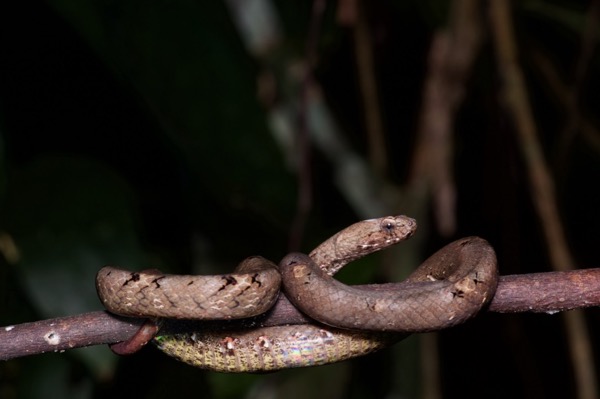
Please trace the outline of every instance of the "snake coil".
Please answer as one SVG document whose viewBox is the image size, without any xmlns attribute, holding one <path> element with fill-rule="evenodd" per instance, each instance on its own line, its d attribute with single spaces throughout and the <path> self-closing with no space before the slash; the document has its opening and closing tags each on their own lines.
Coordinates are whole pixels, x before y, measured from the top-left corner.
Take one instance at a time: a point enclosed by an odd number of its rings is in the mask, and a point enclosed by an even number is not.
<svg viewBox="0 0 600 399">
<path fill-rule="evenodd" d="M 154 341 L 163 352 L 193 366 L 220 372 L 246 372 L 267 371 L 332 363 L 363 355 L 393 344 L 411 332 L 428 331 L 448 327 L 464 321 L 478 312 L 493 296 L 498 278 L 494 251 L 485 240 L 475 237 L 464 238 L 446 246 L 426 260 L 403 284 L 403 290 L 375 292 L 345 285 L 330 277 L 349 262 L 395 244 L 411 236 L 416 229 L 416 221 L 405 216 L 395 216 L 361 221 L 339 232 L 321 244 L 308 255 L 288 254 L 280 263 L 280 278 L 272 263 L 261 257 L 247 258 L 233 274 L 214 276 L 173 276 L 156 273 L 138 273 L 103 267 L 97 275 L 97 287 L 100 298 L 109 311 L 127 316 L 193 319 L 226 319 L 250 317 L 267 311 L 278 298 L 281 278 L 285 292 L 292 303 L 315 321 L 310 324 L 267 327 L 235 330 L 203 329 L 157 336 Z"/>
</svg>

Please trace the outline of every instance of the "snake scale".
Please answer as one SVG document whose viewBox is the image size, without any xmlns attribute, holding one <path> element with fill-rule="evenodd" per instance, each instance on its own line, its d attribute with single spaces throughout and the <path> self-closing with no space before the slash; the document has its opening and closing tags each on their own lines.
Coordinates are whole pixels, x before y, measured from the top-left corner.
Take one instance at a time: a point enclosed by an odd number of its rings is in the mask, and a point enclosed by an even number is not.
<svg viewBox="0 0 600 399">
<path fill-rule="evenodd" d="M 246 259 L 230 274 L 210 276 L 192 275 L 166 275 L 157 271 L 131 272 L 108 266 L 103 268 L 98 272 L 96 280 L 97 292 L 105 307 L 115 314 L 137 317 L 153 317 L 183 319 L 221 320 L 250 317 L 266 312 L 276 301 L 281 281 L 281 277 L 276 265 L 262 257 L 254 256 Z"/>
<path fill-rule="evenodd" d="M 409 332 L 433 330 L 456 324 L 475 314 L 493 295 L 497 281 L 495 254 L 485 240 L 474 237 L 459 240 L 440 250 L 420 266 L 406 281 L 406 290 L 373 294 L 343 285 L 330 277 L 349 262 L 397 243 L 411 236 L 416 229 L 416 221 L 403 215 L 362 221 L 343 230 L 321 244 L 308 255 L 289 254 L 280 263 L 284 289 L 292 303 L 316 321 L 310 324 L 227 330 L 197 329 L 181 333 L 164 332 L 153 340 L 158 348 L 177 359 L 200 368 L 224 372 L 258 372 L 331 363 L 366 354 L 397 342 Z M 144 273 L 128 272 L 113 268 L 103 268 L 97 275 L 97 287 L 100 298 L 110 312 L 128 316 L 197 319 L 228 319 L 248 317 L 265 312 L 277 299 L 279 287 L 278 273 L 273 273 L 274 265 L 264 258 L 254 257 L 245 260 L 233 274 L 214 276 L 169 276 L 156 272 Z M 435 321 L 421 319 L 430 313 Z M 408 325 L 400 323 L 395 320 L 409 320 Z"/>
</svg>

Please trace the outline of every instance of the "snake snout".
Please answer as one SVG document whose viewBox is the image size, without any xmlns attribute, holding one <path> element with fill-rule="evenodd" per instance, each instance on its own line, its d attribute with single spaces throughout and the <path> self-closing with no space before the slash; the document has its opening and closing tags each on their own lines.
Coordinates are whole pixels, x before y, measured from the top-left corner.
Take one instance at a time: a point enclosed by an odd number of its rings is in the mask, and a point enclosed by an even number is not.
<svg viewBox="0 0 600 399">
<path fill-rule="evenodd" d="M 417 223 L 415 219 L 402 215 L 392 217 L 387 217 L 382 219 L 380 224 L 381 230 L 399 239 L 404 239 L 408 238 L 413 235 L 417 228 Z"/>
</svg>

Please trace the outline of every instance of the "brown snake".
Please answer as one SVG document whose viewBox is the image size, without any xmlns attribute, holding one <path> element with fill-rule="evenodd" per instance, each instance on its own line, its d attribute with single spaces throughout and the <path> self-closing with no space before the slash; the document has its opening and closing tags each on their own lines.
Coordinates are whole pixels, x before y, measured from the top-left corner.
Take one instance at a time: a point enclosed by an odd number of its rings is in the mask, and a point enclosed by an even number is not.
<svg viewBox="0 0 600 399">
<path fill-rule="evenodd" d="M 425 305 L 414 305 L 417 297 L 436 304 L 434 313 L 442 314 L 443 310 L 437 297 L 450 304 L 478 302 L 477 310 L 492 296 L 497 278 L 493 251 L 485 241 L 477 238 L 464 239 L 462 244 L 454 243 L 435 254 L 410 276 L 408 284 L 411 293 L 404 296 L 395 292 L 383 293 L 381 297 L 369 293 L 367 298 L 349 294 L 353 289 L 336 282 L 327 276 L 335 273 L 348 262 L 396 243 L 412 235 L 416 228 L 415 220 L 402 216 L 363 221 L 349 227 L 330 238 L 310 253 L 310 257 L 298 254 L 287 255 L 280 265 L 284 274 L 297 274 L 284 284 L 298 307 L 321 322 L 335 324 L 314 310 L 322 307 L 355 323 L 358 319 L 351 316 L 358 311 L 366 318 L 372 318 L 373 312 L 386 314 L 385 320 L 403 319 L 403 315 L 381 312 L 381 304 L 389 305 L 406 298 L 413 302 L 402 310 L 415 307 L 412 312 L 430 309 Z M 315 324 L 267 327 L 250 330 L 202 330 L 177 334 L 168 332 L 155 338 L 155 343 L 164 352 L 194 366 L 217 371 L 232 372 L 265 371 L 330 363 L 365 354 L 389 345 L 401 339 L 402 335 L 377 332 L 343 330 Z M 265 311 L 237 312 L 241 308 L 254 308 L 257 303 L 273 303 L 277 297 L 276 293 L 270 301 L 267 296 L 248 292 L 274 290 L 265 286 L 261 268 L 253 267 L 248 275 L 237 270 L 235 275 L 209 276 L 169 276 L 126 272 L 117 280 L 115 270 L 99 272 L 97 284 L 102 301 L 108 309 L 116 313 L 139 316 L 199 318 L 211 318 L 204 310 L 225 303 L 226 310 L 216 310 L 225 318 L 246 317 Z M 476 312 L 475 307 L 460 313 L 457 305 L 437 324 L 409 328 L 367 325 L 360 328 L 371 330 L 416 331 L 429 330 L 455 324 Z M 321 267 L 309 273 L 319 276 L 319 288 L 327 294 L 300 294 L 293 287 L 306 284 L 306 274 L 300 273 L 299 268 L 313 267 L 313 262 Z M 186 295 L 183 290 L 199 285 L 199 279 L 218 279 L 218 289 L 195 295 L 194 300 L 181 304 L 175 300 Z M 445 274 L 454 272 L 439 263 L 462 264 L 474 257 L 470 264 L 476 268 L 457 278 Z M 198 296 L 213 298 L 209 305 L 202 304 Z M 186 309 L 185 316 L 170 311 L 182 308 Z M 443 284 L 442 291 L 429 290 L 430 285 L 438 287 Z M 262 264 L 262 258 L 254 257 L 256 264 Z M 167 287 L 176 288 L 174 293 L 165 291 Z M 305 304 L 301 304 L 300 296 L 308 298 Z M 476 269 L 482 263 L 487 271 Z M 420 289 L 424 289 L 428 294 L 418 295 Z M 423 282 L 442 279 L 446 282 Z M 245 294 L 250 294 L 253 299 L 245 299 Z M 396 305 L 388 307 L 398 312 Z M 337 325 L 346 328 L 352 327 L 347 325 Z M 218 299 L 220 292 L 225 297 Z M 329 288 L 332 283 L 336 288 Z"/>
<path fill-rule="evenodd" d="M 308 255 L 296 253 L 288 254 L 280 263 L 283 282 L 288 297 L 295 306 L 313 319 L 325 324 L 346 329 L 411 333 L 436 330 L 460 324 L 478 312 L 493 296 L 498 280 L 495 255 L 491 247 L 481 238 L 469 237 L 454 242 L 429 258 L 395 291 L 369 291 L 345 285 L 323 272 Z"/>
<path fill-rule="evenodd" d="M 275 264 L 261 257 L 255 256 L 244 259 L 232 274 L 208 276 L 186 275 L 166 275 L 157 271 L 145 272 L 131 272 L 108 266 L 101 269 L 96 276 L 96 286 L 98 294 L 105 307 L 113 313 L 125 316 L 215 320 L 234 319 L 249 317 L 264 313 L 271 308 L 277 298 L 281 281 L 281 277 Z"/>
</svg>

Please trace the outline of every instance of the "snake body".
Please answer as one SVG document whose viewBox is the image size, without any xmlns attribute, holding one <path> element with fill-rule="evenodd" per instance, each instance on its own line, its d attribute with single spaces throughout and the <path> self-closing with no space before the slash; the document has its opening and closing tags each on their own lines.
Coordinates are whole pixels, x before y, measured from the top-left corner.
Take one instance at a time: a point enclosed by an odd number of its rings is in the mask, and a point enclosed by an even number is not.
<svg viewBox="0 0 600 399">
<path fill-rule="evenodd" d="M 254 256 L 244 260 L 232 274 L 208 276 L 186 275 L 167 275 L 157 271 L 143 272 L 131 272 L 108 266 L 101 269 L 97 274 L 96 283 L 97 292 L 104 306 L 113 313 L 125 316 L 215 320 L 216 319 L 234 319 L 250 317 L 266 312 L 276 301 L 280 286 L 281 278 L 276 265 L 262 257 Z"/>
<path fill-rule="evenodd" d="M 425 261 L 396 292 L 373 292 L 345 285 L 323 272 L 310 257 L 303 254 L 289 254 L 279 263 L 286 293 L 291 302 L 311 318 L 325 324 L 342 328 L 359 330 L 403 332 L 409 333 L 430 331 L 453 326 L 463 322 L 478 312 L 493 296 L 497 283 L 496 255 L 484 239 L 469 237 L 454 242 Z"/>
<path fill-rule="evenodd" d="M 271 371 L 287 368 L 313 366 L 338 362 L 370 353 L 393 344 L 404 336 L 383 333 L 347 331 L 315 324 L 294 325 L 267 327 L 251 330 L 214 331 L 196 330 L 190 333 L 159 335 L 154 341 L 158 348 L 165 353 L 193 366 L 218 372 L 246 372 Z M 417 225 L 414 220 L 405 216 L 396 216 L 364 220 L 348 227 L 329 238 L 310 253 L 310 257 L 326 274 L 334 274 L 346 264 L 358 258 L 393 245 L 409 237 L 415 232 Z"/>
<path fill-rule="evenodd" d="M 337 362 L 364 355 L 388 346 L 403 338 L 401 335 L 379 333 L 348 331 L 315 324 L 296 325 L 265 327 L 252 330 L 235 330 L 225 331 L 199 330 L 189 333 L 159 335 L 154 341 L 158 348 L 165 353 L 181 361 L 199 368 L 222 372 L 247 372 L 272 371 L 287 368 L 315 366 Z M 310 253 L 310 259 L 326 274 L 333 275 L 346 264 L 354 260 L 395 244 L 411 236 L 416 229 L 416 221 L 403 215 L 366 220 L 354 224 L 336 234 L 321 244 Z"/>
<path fill-rule="evenodd" d="M 165 335 L 156 337 L 155 342 L 158 348 L 168 355 L 193 366 L 219 372 L 259 372 L 272 371 L 289 368 L 315 366 L 337 362 L 364 355 L 391 345 L 401 339 L 397 335 L 350 331 L 310 324 L 275 326 L 250 330 L 199 332 L 174 335 Z"/>
<path fill-rule="evenodd" d="M 194 366 L 215 371 L 230 372 L 266 371 L 331 363 L 366 354 L 396 342 L 405 335 L 378 331 L 424 331 L 456 324 L 473 314 L 492 297 L 496 281 L 494 252 L 484 240 L 471 238 L 454 243 L 436 253 L 411 275 L 406 283 L 410 293 L 386 292 L 374 296 L 337 282 L 330 277 L 348 262 L 394 244 L 412 235 L 416 228 L 416 222 L 404 215 L 363 221 L 342 230 L 315 249 L 309 255 L 293 254 L 286 256 L 280 264 L 286 292 L 295 305 L 318 322 L 310 324 L 258 328 L 251 330 L 195 330 L 178 333 L 167 332 L 156 337 L 154 343 L 165 353 Z M 183 306 L 175 301 L 189 284 L 192 275 L 173 281 L 172 289 L 180 291 L 176 294 L 161 292 L 168 300 L 154 301 L 148 299 L 149 290 L 155 290 L 173 276 L 165 276 L 155 283 L 156 275 L 146 276 L 138 272 L 135 278 L 146 282 L 142 287 L 132 284 L 133 273 L 125 274 L 125 279 L 113 280 L 115 272 L 99 274 L 97 283 L 99 294 L 103 286 L 113 286 L 102 300 L 110 311 L 123 314 L 123 304 L 129 315 L 148 316 L 147 310 L 159 302 L 160 314 L 152 313 L 153 317 L 204 318 L 208 316 L 182 315 L 177 310 L 164 317 L 165 308 L 195 308 L 194 313 L 201 309 L 217 307 L 224 318 L 249 317 L 261 311 L 233 313 L 231 309 L 256 308 L 255 303 L 273 303 L 277 298 L 278 288 L 268 288 L 262 274 L 265 262 L 255 261 L 261 266 L 248 273 L 218 276 L 222 287 L 228 276 L 235 276 L 235 286 L 241 282 L 244 288 L 228 291 L 226 287 L 210 291 L 216 299 L 207 305 L 196 296 L 192 304 Z M 406 311 L 436 314 L 437 323 L 419 327 L 416 318 L 408 328 L 399 326 L 394 320 L 405 318 L 397 312 Z M 254 290 L 275 292 L 272 299 L 256 300 L 251 304 L 243 295 Z M 352 331 L 338 328 L 356 329 L 357 323 L 364 329 L 373 331 Z M 443 308 L 443 303 L 457 304 L 449 311 Z M 386 314 L 376 323 L 362 319 L 377 319 L 378 314 Z M 121 305 L 116 311 L 110 306 L 119 301 Z M 463 311 L 464 303 L 476 305 Z M 332 320 L 321 313 L 335 313 Z M 398 301 L 409 301 L 411 305 L 398 305 Z M 302 290 L 305 285 L 317 290 Z M 418 300 L 424 300 L 425 304 L 417 305 Z M 224 310 L 219 304 L 229 304 Z M 448 263 L 459 267 L 448 267 Z M 320 323 L 336 325 L 331 327 Z"/>
</svg>

